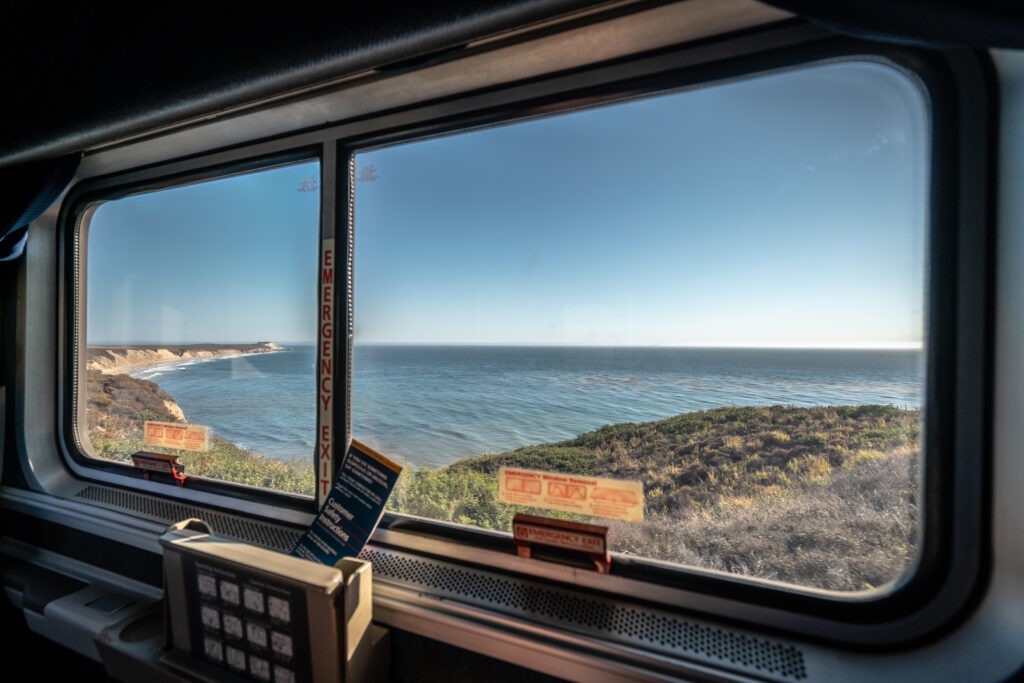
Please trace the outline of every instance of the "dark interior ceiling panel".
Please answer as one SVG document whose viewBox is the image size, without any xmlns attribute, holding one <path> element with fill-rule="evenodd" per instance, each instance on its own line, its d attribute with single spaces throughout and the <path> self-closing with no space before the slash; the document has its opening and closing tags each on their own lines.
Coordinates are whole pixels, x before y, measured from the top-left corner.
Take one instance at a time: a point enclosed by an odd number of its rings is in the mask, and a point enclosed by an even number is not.
<svg viewBox="0 0 1024 683">
<path fill-rule="evenodd" d="M 225 3 L 166 2 L 78 4 L 62 8 L 44 3 L 18 3 L 6 8 L 0 27 L 0 84 L 4 105 L 0 123 L 0 166 L 79 151 L 95 143 L 357 71 L 442 50 L 513 27 L 549 19 L 587 6 L 605 4 L 591 0 L 448 0 L 443 3 L 400 0 L 380 0 L 370 3 L 339 2 L 292 5 L 275 2 Z"/>
</svg>

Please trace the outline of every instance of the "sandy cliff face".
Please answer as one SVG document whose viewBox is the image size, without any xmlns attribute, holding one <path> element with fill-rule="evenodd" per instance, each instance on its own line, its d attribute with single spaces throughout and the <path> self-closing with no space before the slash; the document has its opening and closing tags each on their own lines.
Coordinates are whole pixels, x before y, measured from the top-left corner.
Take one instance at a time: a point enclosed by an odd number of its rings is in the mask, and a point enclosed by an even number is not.
<svg viewBox="0 0 1024 683">
<path fill-rule="evenodd" d="M 89 370 L 86 374 L 87 419 L 90 439 L 100 434 L 111 436 L 126 435 L 141 439 L 142 421 L 147 420 L 170 422 L 185 422 L 186 418 L 181 408 L 170 394 L 164 391 L 154 382 L 133 378 L 125 374 L 105 374 L 97 370 Z"/>
<path fill-rule="evenodd" d="M 89 347 L 87 352 L 86 369 L 97 370 L 105 374 L 124 374 L 149 366 L 188 360 L 265 353 L 282 350 L 284 347 L 272 342 L 262 342 L 255 344 L 227 345 L 204 344 L 200 345 L 134 346 Z"/>
<path fill-rule="evenodd" d="M 170 414 L 179 422 L 185 422 L 186 420 L 185 416 L 182 410 L 174 400 L 163 400 L 164 405 Z"/>
</svg>

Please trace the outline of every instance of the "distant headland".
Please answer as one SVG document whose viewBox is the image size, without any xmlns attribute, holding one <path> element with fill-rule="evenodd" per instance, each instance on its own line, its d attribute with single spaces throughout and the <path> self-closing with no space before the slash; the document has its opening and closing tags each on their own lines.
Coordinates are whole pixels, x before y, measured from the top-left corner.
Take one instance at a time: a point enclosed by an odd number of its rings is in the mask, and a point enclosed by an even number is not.
<svg viewBox="0 0 1024 683">
<path fill-rule="evenodd" d="M 86 348 L 86 369 L 99 371 L 105 374 L 126 374 L 146 367 L 189 360 L 249 355 L 286 350 L 286 348 L 273 342 L 264 341 L 252 344 L 174 344 L 90 346 Z"/>
</svg>

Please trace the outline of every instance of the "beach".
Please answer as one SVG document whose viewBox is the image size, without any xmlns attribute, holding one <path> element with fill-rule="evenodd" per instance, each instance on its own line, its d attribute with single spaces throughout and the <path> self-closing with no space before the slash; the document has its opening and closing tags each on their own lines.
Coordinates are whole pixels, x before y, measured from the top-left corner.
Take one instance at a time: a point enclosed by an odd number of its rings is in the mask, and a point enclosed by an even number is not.
<svg viewBox="0 0 1024 683">
<path fill-rule="evenodd" d="M 252 344 L 189 344 L 167 345 L 160 344 L 138 345 L 88 346 L 86 353 L 86 370 L 99 370 L 104 374 L 125 374 L 149 367 L 192 360 L 233 357 L 282 351 L 286 348 L 273 342 L 259 342 Z"/>
</svg>

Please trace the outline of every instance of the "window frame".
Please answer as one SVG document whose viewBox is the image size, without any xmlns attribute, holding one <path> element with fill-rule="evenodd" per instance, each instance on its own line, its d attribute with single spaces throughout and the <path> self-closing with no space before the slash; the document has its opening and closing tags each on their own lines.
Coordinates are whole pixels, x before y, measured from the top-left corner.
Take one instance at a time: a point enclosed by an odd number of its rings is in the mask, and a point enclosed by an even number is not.
<svg viewBox="0 0 1024 683">
<path fill-rule="evenodd" d="M 112 470 L 77 452 L 73 435 L 74 398 L 63 378 L 75 372 L 79 351 L 65 336 L 74 328 L 74 241 L 83 207 L 112 191 L 129 192 L 260 164 L 286 150 L 315 150 L 321 165 L 322 236 L 328 215 L 337 232 L 338 268 L 347 275 L 335 280 L 335 369 L 335 397 L 336 444 L 350 439 L 354 154 L 364 150 L 602 103 L 844 59 L 880 60 L 906 72 L 921 83 L 931 105 L 927 319 L 927 358 L 922 495 L 923 531 L 917 570 L 893 591 L 871 598 L 838 594 L 651 561 L 615 557 L 615 576 L 596 577 L 539 565 L 531 567 L 505 559 L 511 543 L 505 535 L 386 513 L 373 542 L 451 558 L 456 547 L 468 565 L 490 566 L 547 581 L 573 583 L 596 593 L 730 618 L 834 642 L 879 648 L 928 637 L 962 614 L 980 592 L 988 560 L 986 500 L 991 413 L 992 229 L 988 206 L 993 158 L 992 84 L 986 58 L 968 51 L 935 52 L 802 33 L 800 27 L 790 31 L 745 33 L 724 40 L 662 50 L 622 60 L 378 113 L 315 131 L 87 180 L 74 187 L 63 203 L 59 255 L 63 262 L 59 289 L 58 444 L 74 476 L 225 509 L 240 500 L 242 512 L 266 519 L 280 519 L 301 527 L 313 512 L 310 501 L 208 480 L 187 491 L 125 479 L 124 465 Z M 964 547 L 975 551 L 961 556 L 952 549 Z"/>
<path fill-rule="evenodd" d="M 382 126 L 380 131 L 339 142 L 339 157 L 377 148 L 532 118 L 538 110 L 544 115 L 666 90 L 677 90 L 844 60 L 881 61 L 919 82 L 930 107 L 928 200 L 926 234 L 926 360 L 921 491 L 922 527 L 918 559 L 892 590 L 866 596 L 820 590 L 629 557 L 615 557 L 618 575 L 646 585 L 750 604 L 844 624 L 829 635 L 861 644 L 890 644 L 934 628 L 936 603 L 962 605 L 973 598 L 986 561 L 984 549 L 973 557 L 956 557 L 953 550 L 963 542 L 974 548 L 983 540 L 984 514 L 981 472 L 988 457 L 987 428 L 991 390 L 988 363 L 991 302 L 982 303 L 991 284 L 991 222 L 984 205 L 987 188 L 968 176 L 990 166 L 991 122 L 987 120 L 989 85 L 970 80 L 987 76 L 987 67 L 966 51 L 940 53 L 836 39 L 678 71 L 579 88 L 500 109 L 477 110 L 460 118 L 429 121 L 409 131 Z M 384 529 L 440 537 L 458 545 L 471 544 L 501 552 L 505 537 L 388 512 L 381 524 Z M 800 626 L 796 617 L 788 625 L 802 634 L 821 637 L 822 632 Z"/>
<path fill-rule="evenodd" d="M 86 347 L 84 337 L 85 312 L 84 297 L 85 262 L 88 256 L 88 230 L 92 212 L 102 203 L 133 195 L 176 188 L 303 162 L 316 162 L 319 166 L 319 186 L 324 187 L 325 165 L 321 145 L 307 145 L 224 161 L 214 159 L 214 163 L 155 175 L 144 173 L 138 178 L 116 176 L 86 181 L 72 188 L 65 203 L 70 209 L 62 221 L 66 277 L 64 307 L 64 338 L 71 340 L 65 346 L 63 371 L 72 380 L 61 382 L 62 391 L 60 433 L 65 457 L 76 473 L 91 470 L 105 480 L 167 495 L 166 482 L 161 479 L 153 482 L 132 465 L 94 457 L 85 452 L 79 432 L 85 416 L 84 393 Z M 188 485 L 195 493 L 236 498 L 259 507 L 266 505 L 268 492 L 273 494 L 273 504 L 292 513 L 315 514 L 315 503 L 308 497 L 207 478 L 190 477 Z M 324 219 L 324 192 L 321 192 L 318 214 L 318 248 L 325 239 Z M 316 276 L 319 290 L 320 277 L 318 252 Z M 320 419 L 317 411 L 316 429 L 320 430 Z"/>
</svg>

